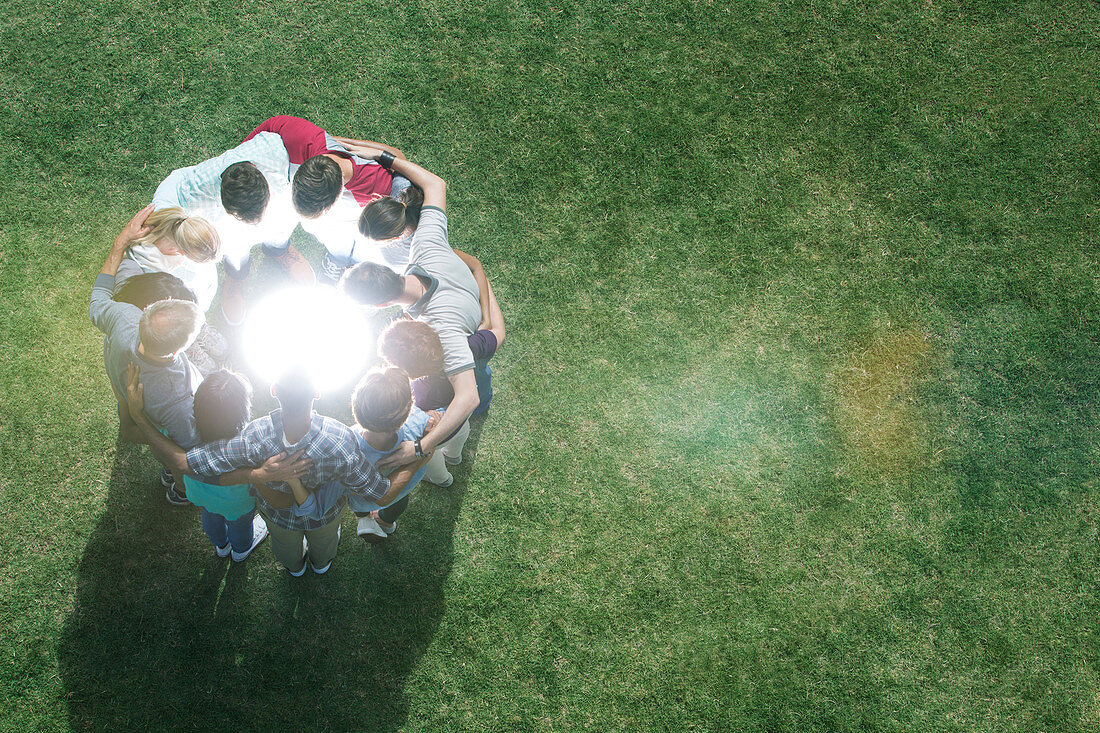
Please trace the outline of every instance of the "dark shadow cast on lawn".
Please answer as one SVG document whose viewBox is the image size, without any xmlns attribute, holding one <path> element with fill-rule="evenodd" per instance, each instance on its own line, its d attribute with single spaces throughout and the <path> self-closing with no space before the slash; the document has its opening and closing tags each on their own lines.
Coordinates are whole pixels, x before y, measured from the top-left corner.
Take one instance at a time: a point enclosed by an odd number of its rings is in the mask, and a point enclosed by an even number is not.
<svg viewBox="0 0 1100 733">
<path fill-rule="evenodd" d="M 454 524 L 464 498 L 468 466 L 460 466 L 454 484 L 446 490 L 422 483 L 415 493 L 397 534 L 383 546 L 369 546 L 354 537 L 353 516 L 344 513 L 341 551 L 327 575 L 292 578 L 275 564 L 266 542 L 242 565 L 218 559 L 200 529 L 198 509 L 168 507 L 156 480 L 156 464 L 145 452 L 120 442 L 112 469 L 105 511 L 87 545 L 80 567 L 73 609 L 65 625 L 59 658 L 72 727 L 79 730 L 185 729 L 248 730 L 396 730 L 408 717 L 405 681 L 434 636 L 444 610 L 443 588 L 452 565 Z M 478 419 L 466 455 L 473 455 L 481 429 Z"/>
</svg>

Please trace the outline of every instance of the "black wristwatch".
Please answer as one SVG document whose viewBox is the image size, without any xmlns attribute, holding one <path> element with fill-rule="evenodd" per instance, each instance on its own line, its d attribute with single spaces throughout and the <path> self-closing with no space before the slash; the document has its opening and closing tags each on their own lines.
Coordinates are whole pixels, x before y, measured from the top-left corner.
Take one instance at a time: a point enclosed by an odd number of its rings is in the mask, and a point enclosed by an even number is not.
<svg viewBox="0 0 1100 733">
<path fill-rule="evenodd" d="M 378 157 L 378 163 L 384 168 L 388 170 L 392 168 L 392 165 L 396 157 L 393 153 L 385 149 Z"/>
<path fill-rule="evenodd" d="M 416 439 L 414 442 L 414 446 L 415 454 L 416 458 L 424 458 L 426 455 L 422 448 L 420 439 Z"/>
</svg>

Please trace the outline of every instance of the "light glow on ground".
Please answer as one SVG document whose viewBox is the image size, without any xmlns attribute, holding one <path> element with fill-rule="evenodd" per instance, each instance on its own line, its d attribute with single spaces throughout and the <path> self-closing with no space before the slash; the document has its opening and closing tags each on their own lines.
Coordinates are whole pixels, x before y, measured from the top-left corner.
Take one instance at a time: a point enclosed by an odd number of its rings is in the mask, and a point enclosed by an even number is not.
<svg viewBox="0 0 1100 733">
<path fill-rule="evenodd" d="M 331 288 L 296 286 L 270 294 L 250 308 L 243 332 L 244 353 L 252 369 L 269 384 L 277 380 L 281 374 L 293 367 L 305 368 L 314 381 L 315 387 L 323 393 L 349 384 L 361 376 L 376 357 L 375 335 L 367 312 Z"/>
</svg>

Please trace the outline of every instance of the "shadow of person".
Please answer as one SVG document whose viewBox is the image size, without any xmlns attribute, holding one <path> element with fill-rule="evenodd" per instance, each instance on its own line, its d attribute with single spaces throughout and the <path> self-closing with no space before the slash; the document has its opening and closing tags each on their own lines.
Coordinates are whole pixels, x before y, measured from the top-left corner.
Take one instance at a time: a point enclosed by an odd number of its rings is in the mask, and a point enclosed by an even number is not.
<svg viewBox="0 0 1100 733">
<path fill-rule="evenodd" d="M 403 690 L 408 676 L 436 633 L 444 608 L 443 587 L 452 565 L 454 524 L 464 498 L 464 477 L 447 489 L 420 485 L 397 533 L 384 545 L 370 546 L 355 537 L 353 515 L 343 513 L 341 550 L 327 574 L 292 578 L 275 563 L 265 542 L 243 564 L 217 558 L 200 528 L 198 509 L 168 507 L 156 478 L 157 464 L 140 448 L 120 442 L 112 468 L 106 506 L 82 557 L 73 607 L 63 629 L 59 660 L 72 728 L 84 730 L 178 729 L 261 730 L 396 730 L 409 715 Z"/>
</svg>

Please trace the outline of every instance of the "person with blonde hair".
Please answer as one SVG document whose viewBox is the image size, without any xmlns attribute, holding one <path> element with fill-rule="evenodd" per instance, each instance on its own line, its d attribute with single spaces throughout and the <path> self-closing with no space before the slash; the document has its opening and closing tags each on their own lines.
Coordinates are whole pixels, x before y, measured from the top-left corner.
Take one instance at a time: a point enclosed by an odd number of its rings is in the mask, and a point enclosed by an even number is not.
<svg viewBox="0 0 1100 733">
<path fill-rule="evenodd" d="M 120 266 L 116 287 L 120 287 L 127 279 L 143 272 L 166 272 L 176 276 L 195 293 L 199 307 L 204 312 L 209 308 L 218 290 L 217 263 L 221 254 L 221 242 L 218 232 L 205 218 L 189 215 L 180 207 L 167 207 L 151 212 L 144 223 L 149 232 L 131 245 L 124 261 Z"/>
</svg>

